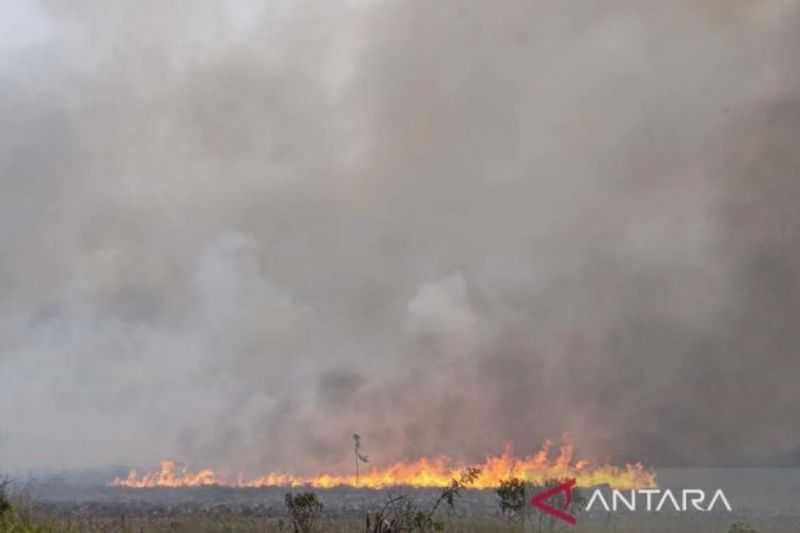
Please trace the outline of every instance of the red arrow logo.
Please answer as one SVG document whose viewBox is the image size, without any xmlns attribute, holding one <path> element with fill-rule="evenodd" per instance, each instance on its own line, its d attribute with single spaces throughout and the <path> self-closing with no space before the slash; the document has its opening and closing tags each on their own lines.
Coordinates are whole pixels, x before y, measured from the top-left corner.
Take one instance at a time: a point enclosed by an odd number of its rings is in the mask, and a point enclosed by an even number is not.
<svg viewBox="0 0 800 533">
<path fill-rule="evenodd" d="M 562 510 L 545 503 L 546 500 L 562 492 L 565 494 L 565 501 L 564 508 L 567 509 L 572 501 L 572 489 L 576 483 L 576 479 L 572 479 L 537 494 L 532 497 L 531 501 L 531 505 L 551 515 L 572 525 L 576 524 L 576 517 Z"/>
</svg>

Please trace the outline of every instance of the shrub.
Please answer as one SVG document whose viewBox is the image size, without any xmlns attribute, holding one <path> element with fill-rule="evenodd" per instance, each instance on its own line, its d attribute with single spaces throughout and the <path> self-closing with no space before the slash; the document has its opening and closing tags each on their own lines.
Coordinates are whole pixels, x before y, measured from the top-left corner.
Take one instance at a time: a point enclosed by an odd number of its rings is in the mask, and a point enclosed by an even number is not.
<svg viewBox="0 0 800 533">
<path fill-rule="evenodd" d="M 729 529 L 729 533 L 758 533 L 756 529 L 744 522 L 737 522 L 732 524 Z"/>
<path fill-rule="evenodd" d="M 382 509 L 371 517 L 368 512 L 366 519 L 366 532 L 371 533 L 397 533 L 442 531 L 445 523 L 435 518 L 436 513 L 441 504 L 445 503 L 452 509 L 462 490 L 466 489 L 476 481 L 480 474 L 480 468 L 468 468 L 461 473 L 458 479 L 452 479 L 450 485 L 442 489 L 438 497 L 430 509 L 426 511 L 420 509 L 417 504 L 404 496 L 389 499 Z"/>
<path fill-rule="evenodd" d="M 527 503 L 526 496 L 526 483 L 518 478 L 509 478 L 511 479 L 501 481 L 499 486 L 496 490 L 499 499 L 498 503 L 501 513 L 509 518 L 517 518 L 523 522 Z"/>
<path fill-rule="evenodd" d="M 319 517 L 323 509 L 323 505 L 318 499 L 315 493 L 311 492 L 307 492 L 294 495 L 288 492 L 285 496 L 285 501 L 289 514 L 294 526 L 294 533 L 309 533 L 313 531 L 315 524 Z"/>
</svg>

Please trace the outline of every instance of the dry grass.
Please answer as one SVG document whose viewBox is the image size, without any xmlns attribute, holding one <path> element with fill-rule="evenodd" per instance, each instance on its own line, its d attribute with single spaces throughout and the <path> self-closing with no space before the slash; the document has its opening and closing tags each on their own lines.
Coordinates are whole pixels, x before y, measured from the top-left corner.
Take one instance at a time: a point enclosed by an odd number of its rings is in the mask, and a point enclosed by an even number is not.
<svg viewBox="0 0 800 533">
<path fill-rule="evenodd" d="M 41 514 L 34 511 L 15 511 L 0 520 L 0 533 L 160 533 L 175 532 L 208 533 L 294 533 L 288 517 L 249 517 L 238 515 L 222 515 L 142 517 L 130 518 L 54 517 Z M 606 525 L 594 523 L 579 524 L 574 527 L 563 525 L 540 527 L 536 524 L 530 524 L 524 531 L 531 533 L 648 533 L 728 533 L 731 521 L 712 521 L 693 527 L 665 524 L 641 527 L 646 524 L 610 524 Z M 443 532 L 448 533 L 522 533 L 523 529 L 518 525 L 495 519 L 473 520 L 453 520 L 445 521 Z M 366 524 L 362 520 L 339 518 L 322 519 L 315 529 L 316 533 L 364 533 Z M 797 533 L 798 528 L 769 527 L 765 529 L 759 529 L 760 533 Z"/>
</svg>

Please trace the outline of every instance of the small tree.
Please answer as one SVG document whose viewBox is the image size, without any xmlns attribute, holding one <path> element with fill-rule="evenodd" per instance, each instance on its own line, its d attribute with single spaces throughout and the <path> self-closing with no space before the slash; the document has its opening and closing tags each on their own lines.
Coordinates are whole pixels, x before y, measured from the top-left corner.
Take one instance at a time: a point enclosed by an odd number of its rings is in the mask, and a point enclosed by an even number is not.
<svg viewBox="0 0 800 533">
<path fill-rule="evenodd" d="M 309 533 L 313 531 L 315 524 L 319 517 L 323 509 L 323 505 L 318 499 L 315 493 L 311 492 L 307 492 L 294 495 L 288 492 L 285 496 L 285 501 L 289 514 L 294 526 L 294 533 Z"/>
<path fill-rule="evenodd" d="M 361 438 L 359 434 L 355 433 L 353 435 L 354 445 L 354 449 L 356 472 L 356 486 L 359 482 L 359 468 L 360 462 L 368 463 L 368 457 L 360 453 L 361 443 Z"/>
<path fill-rule="evenodd" d="M 473 484 L 480 476 L 481 470 L 475 467 L 467 467 L 461 474 L 458 479 L 452 479 L 450 485 L 444 489 L 435 503 L 430 512 L 431 517 L 435 513 L 441 503 L 445 502 L 453 509 L 455 498 L 459 497 L 462 490 Z"/>
</svg>

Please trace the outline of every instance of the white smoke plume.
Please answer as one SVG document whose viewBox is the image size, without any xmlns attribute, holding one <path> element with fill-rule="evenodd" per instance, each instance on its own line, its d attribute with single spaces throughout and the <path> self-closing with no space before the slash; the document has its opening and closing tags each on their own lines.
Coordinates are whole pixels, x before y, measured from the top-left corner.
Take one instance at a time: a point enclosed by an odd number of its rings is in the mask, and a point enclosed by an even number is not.
<svg viewBox="0 0 800 533">
<path fill-rule="evenodd" d="M 0 466 L 23 468 L 155 463 L 162 456 L 249 472 L 350 468 L 352 433 L 361 434 L 374 464 L 440 453 L 474 461 L 512 441 L 521 453 L 570 431 L 583 455 L 660 465 L 799 464 L 800 427 L 797 423 L 800 335 L 794 324 L 800 312 L 800 8 L 786 1 L 562 2 L 553 1 L 141 2 L 53 1 L 0 3 Z"/>
</svg>

